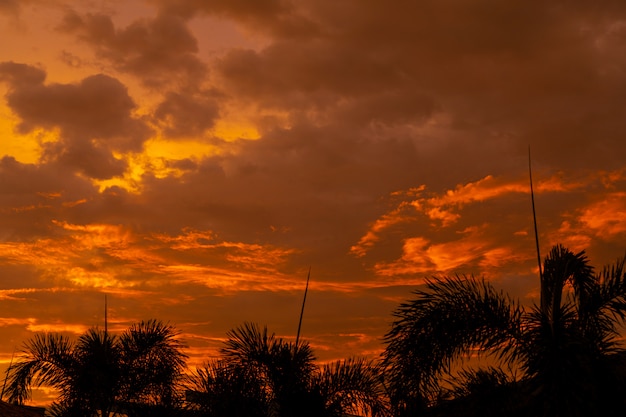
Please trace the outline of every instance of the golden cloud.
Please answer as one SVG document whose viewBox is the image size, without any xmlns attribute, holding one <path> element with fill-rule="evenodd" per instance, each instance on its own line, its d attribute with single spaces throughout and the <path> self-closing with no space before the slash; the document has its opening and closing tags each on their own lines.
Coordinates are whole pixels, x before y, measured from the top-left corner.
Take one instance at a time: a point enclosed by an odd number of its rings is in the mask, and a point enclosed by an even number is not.
<svg viewBox="0 0 626 417">
<path fill-rule="evenodd" d="M 601 238 L 626 233 L 626 192 L 615 192 L 607 195 L 600 201 L 593 203 L 582 210 L 579 220 L 585 227 L 597 236 Z"/>
</svg>

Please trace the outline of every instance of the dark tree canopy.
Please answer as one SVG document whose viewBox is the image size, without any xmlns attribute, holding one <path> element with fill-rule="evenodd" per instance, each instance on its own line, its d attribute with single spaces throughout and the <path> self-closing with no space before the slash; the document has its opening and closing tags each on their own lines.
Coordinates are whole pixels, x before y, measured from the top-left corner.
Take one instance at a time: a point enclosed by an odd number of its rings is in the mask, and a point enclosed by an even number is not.
<svg viewBox="0 0 626 417">
<path fill-rule="evenodd" d="M 32 386 L 48 385 L 59 390 L 60 394 L 58 400 L 51 408 L 57 415 L 85 417 L 103 415 L 122 410 L 129 416 L 149 416 L 147 409 L 173 409 L 179 401 L 179 389 L 185 367 L 186 355 L 183 351 L 184 344 L 178 339 L 178 332 L 171 326 L 155 320 L 148 320 L 134 325 L 124 332 L 119 337 L 98 329 L 90 329 L 74 343 L 64 336 L 52 333 L 36 335 L 24 345 L 22 358 L 11 369 L 7 389 L 10 402 L 22 403 L 30 397 Z"/>
<path fill-rule="evenodd" d="M 429 280 L 425 288 L 415 291 L 413 299 L 400 305 L 394 313 L 395 320 L 386 337 L 387 346 L 383 356 L 386 369 L 386 382 L 394 412 L 398 415 L 412 415 L 442 402 L 441 380 L 463 357 L 477 351 L 490 356 L 503 367 L 516 367 L 519 374 L 507 379 L 497 370 L 479 374 L 466 374 L 465 390 L 457 388 L 453 393 L 457 398 L 471 396 L 476 399 L 476 392 L 485 388 L 487 382 L 499 387 L 514 383 L 518 392 L 525 392 L 525 397 L 516 399 L 518 412 L 538 415 L 561 416 L 589 416 L 608 405 L 623 404 L 622 396 L 615 394 L 617 387 L 624 387 L 623 347 L 619 343 L 619 326 L 623 324 L 626 312 L 626 281 L 623 258 L 596 275 L 584 252 L 575 253 L 557 244 L 544 260 L 541 281 L 540 305 L 527 309 L 482 279 L 464 276 Z M 483 384 L 471 384 L 472 379 Z"/>
<path fill-rule="evenodd" d="M 215 417 L 228 416 L 329 417 L 343 416 L 347 413 L 363 412 L 373 416 L 383 416 L 387 414 L 387 408 L 381 383 L 379 367 L 371 361 L 355 358 L 336 362 L 319 367 L 308 343 L 302 342 L 296 345 L 268 333 L 267 328 L 260 329 L 256 324 L 247 323 L 229 332 L 222 351 L 222 360 L 210 363 L 195 373 L 192 390 L 198 409 L 206 411 L 206 415 Z"/>
</svg>

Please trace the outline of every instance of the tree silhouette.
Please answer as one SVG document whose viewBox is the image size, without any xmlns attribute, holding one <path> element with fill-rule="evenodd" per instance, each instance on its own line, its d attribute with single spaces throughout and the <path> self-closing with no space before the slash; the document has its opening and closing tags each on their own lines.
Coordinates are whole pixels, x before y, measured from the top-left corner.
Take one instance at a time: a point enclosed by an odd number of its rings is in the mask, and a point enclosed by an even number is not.
<svg viewBox="0 0 626 417">
<path fill-rule="evenodd" d="M 183 374 L 186 367 L 186 356 L 182 350 L 185 346 L 178 338 L 178 333 L 173 327 L 154 320 L 148 320 L 133 325 L 119 337 L 120 354 L 120 364 L 123 371 L 121 399 L 126 403 L 127 412 L 130 416 L 134 415 L 144 417 L 148 417 L 152 415 L 170 415 L 172 411 L 180 402 L 180 392 Z"/>
<path fill-rule="evenodd" d="M 291 417 L 307 417 L 342 416 L 349 412 L 361 411 L 376 416 L 384 415 L 387 410 L 380 381 L 378 368 L 370 361 L 363 359 L 349 359 L 318 367 L 315 363 L 315 358 L 309 344 L 303 341 L 296 345 L 268 333 L 266 326 L 262 332 L 256 324 L 247 323 L 229 332 L 222 351 L 223 361 L 211 363 L 196 373 L 192 390 L 200 409 L 225 410 L 224 404 L 235 404 L 230 413 L 205 414 L 219 416 L 226 415 L 237 416 L 249 415 Z"/>
<path fill-rule="evenodd" d="M 182 350 L 183 345 L 177 338 L 178 334 L 173 327 L 153 319 L 133 325 L 118 337 L 97 329 L 91 329 L 79 337 L 75 344 L 66 337 L 58 334 L 38 334 L 24 344 L 23 356 L 11 369 L 7 390 L 11 402 L 22 403 L 30 397 L 32 386 L 48 385 L 59 390 L 60 396 L 52 408 L 57 415 L 86 417 L 98 415 L 105 416 L 123 409 L 127 416 L 144 416 L 162 414 L 176 405 L 178 385 L 181 379 L 186 357 Z"/>
<path fill-rule="evenodd" d="M 265 417 L 269 415 L 269 398 L 266 388 L 259 383 L 259 377 L 256 373 L 256 369 L 242 366 L 237 366 L 224 360 L 211 361 L 203 367 L 196 370 L 191 377 L 190 389 L 187 395 L 188 402 L 193 404 L 192 408 L 198 411 L 197 415 L 216 417 Z"/>
<path fill-rule="evenodd" d="M 519 405 L 535 415 L 558 416 L 595 415 L 611 401 L 620 401 L 622 397 L 613 395 L 622 382 L 623 357 L 619 343 L 619 325 L 623 324 L 626 312 L 626 281 L 623 258 L 595 275 L 584 252 L 575 253 L 557 244 L 545 259 L 541 283 L 540 305 L 528 310 L 484 280 L 471 277 L 454 277 L 427 281 L 426 289 L 416 291 L 414 299 L 400 305 L 394 313 L 395 320 L 386 337 L 387 346 L 383 356 L 386 369 L 386 382 L 396 415 L 409 415 L 437 402 L 441 394 L 441 379 L 464 357 L 475 351 L 492 354 L 497 363 L 517 368 L 521 374 L 516 387 L 528 395 Z"/>
</svg>

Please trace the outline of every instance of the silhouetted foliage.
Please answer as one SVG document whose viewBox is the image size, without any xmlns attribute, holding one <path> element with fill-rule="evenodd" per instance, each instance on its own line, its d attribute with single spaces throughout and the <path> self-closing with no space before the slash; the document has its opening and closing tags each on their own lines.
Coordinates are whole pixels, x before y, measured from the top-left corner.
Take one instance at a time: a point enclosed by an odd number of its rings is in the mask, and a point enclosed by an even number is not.
<svg viewBox="0 0 626 417">
<path fill-rule="evenodd" d="M 7 390 L 11 402 L 22 403 L 30 397 L 32 386 L 48 385 L 59 390 L 60 396 L 51 409 L 55 416 L 76 416 L 85 417 L 99 415 L 107 416 L 113 411 L 123 409 L 127 416 L 170 415 L 180 402 L 178 390 L 185 364 L 186 355 L 182 351 L 183 345 L 177 338 L 178 334 L 173 327 L 151 319 L 132 326 L 118 337 L 97 329 L 91 329 L 79 337 L 75 344 L 66 337 L 58 334 L 38 334 L 24 345 L 23 356 L 11 369 Z"/>
<path fill-rule="evenodd" d="M 414 299 L 401 305 L 394 313 L 396 319 L 386 337 L 387 346 L 384 355 L 387 385 L 395 415 L 415 415 L 416 411 L 426 412 L 428 406 L 439 403 L 441 411 L 441 378 L 463 357 L 475 351 L 492 354 L 500 363 L 519 367 L 520 379 L 514 382 L 498 371 L 468 375 L 464 387 L 452 392 L 456 398 L 470 398 L 474 406 L 454 415 L 472 415 L 488 392 L 496 393 L 506 391 L 514 401 L 498 405 L 500 412 L 506 411 L 509 415 L 588 416 L 598 415 L 599 410 L 615 410 L 623 401 L 620 396 L 612 395 L 618 386 L 624 388 L 623 357 L 618 343 L 618 325 L 623 324 L 626 313 L 626 281 L 623 258 L 596 276 L 583 251 L 576 254 L 557 244 L 545 259 L 541 285 L 541 304 L 528 311 L 483 280 L 472 277 L 459 277 L 430 280 L 425 289 L 416 291 Z"/>
<path fill-rule="evenodd" d="M 511 417 L 528 415 L 528 410 L 524 402 L 528 399 L 527 385 L 517 380 L 510 374 L 501 369 L 489 366 L 487 369 L 463 370 L 456 376 L 461 382 L 453 386 L 452 390 L 448 392 L 444 391 L 442 397 L 438 401 L 436 407 L 431 407 L 428 411 L 428 416 L 494 417 L 503 415 Z"/>
<path fill-rule="evenodd" d="M 195 371 L 191 378 L 191 387 L 187 394 L 187 401 L 195 405 L 195 409 L 199 411 L 198 415 L 217 417 L 264 417 L 269 415 L 269 399 L 265 387 L 258 383 L 259 379 L 255 368 L 235 365 L 224 360 L 217 360 L 209 363 Z"/>
<path fill-rule="evenodd" d="M 387 409 L 379 376 L 379 369 L 370 361 L 362 359 L 351 359 L 317 367 L 313 353 L 307 342 L 296 345 L 269 334 L 266 327 L 261 331 L 256 324 L 247 323 L 227 333 L 229 337 L 222 350 L 223 359 L 198 370 L 193 378 L 189 398 L 196 403 L 199 410 L 206 410 L 206 416 L 251 416 L 310 417 L 342 416 L 349 412 L 363 411 L 374 416 L 386 415 Z"/>
</svg>

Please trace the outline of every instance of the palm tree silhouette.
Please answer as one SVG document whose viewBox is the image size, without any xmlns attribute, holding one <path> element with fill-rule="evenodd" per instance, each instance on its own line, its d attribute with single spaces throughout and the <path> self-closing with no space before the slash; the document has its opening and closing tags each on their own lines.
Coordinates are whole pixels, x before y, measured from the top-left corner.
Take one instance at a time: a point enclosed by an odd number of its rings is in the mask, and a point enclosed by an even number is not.
<svg viewBox="0 0 626 417">
<path fill-rule="evenodd" d="M 154 411 L 162 413 L 176 405 L 178 388 L 185 365 L 186 356 L 181 349 L 185 346 L 176 338 L 178 334 L 173 327 L 156 320 L 148 320 L 133 325 L 118 337 L 94 328 L 81 335 L 75 344 L 61 334 L 38 334 L 24 344 L 23 357 L 11 369 L 7 390 L 10 402 L 21 403 L 30 398 L 32 386 L 48 385 L 59 390 L 60 396 L 52 408 L 56 414 L 66 416 L 107 416 L 123 409 L 127 416 L 143 416 L 156 415 Z"/>
<path fill-rule="evenodd" d="M 496 363 L 514 368 L 521 375 L 515 382 L 518 393 L 523 392 L 525 396 L 517 398 L 517 412 L 551 416 L 598 415 L 598 410 L 605 409 L 610 401 L 624 401 L 614 395 L 623 382 L 624 352 L 619 343 L 619 327 L 626 315 L 626 279 L 623 259 L 595 274 L 584 252 L 575 253 L 557 244 L 545 259 L 541 283 L 540 305 L 527 309 L 483 280 L 472 277 L 451 277 L 427 281 L 426 289 L 416 291 L 414 299 L 400 305 L 394 313 L 395 320 L 386 336 L 386 349 L 383 355 L 386 372 L 386 383 L 394 411 L 398 415 L 409 415 L 437 403 L 442 394 L 441 379 L 455 367 L 463 357 L 475 352 L 491 353 Z M 511 383 L 506 377 L 501 382 Z"/>
<path fill-rule="evenodd" d="M 233 403 L 232 393 L 239 402 L 228 414 L 205 414 L 218 416 L 268 415 L 284 417 L 307 417 L 342 416 L 349 412 L 362 411 L 374 416 L 385 415 L 387 409 L 380 383 L 378 368 L 370 361 L 363 359 L 349 359 L 318 367 L 309 344 L 301 341 L 296 345 L 268 333 L 266 326 L 261 331 L 256 324 L 247 323 L 229 332 L 227 341 L 221 351 L 224 358 L 219 362 L 215 362 L 196 372 L 192 390 L 201 409 L 207 410 L 220 407 L 219 402 Z"/>
<path fill-rule="evenodd" d="M 264 386 L 258 383 L 260 377 L 255 374 L 256 370 L 248 367 L 238 366 L 221 359 L 212 361 L 195 370 L 190 379 L 190 385 L 187 394 L 187 400 L 191 409 L 197 411 L 195 415 L 218 417 L 268 417 L 270 407 L 268 394 Z"/>
</svg>

